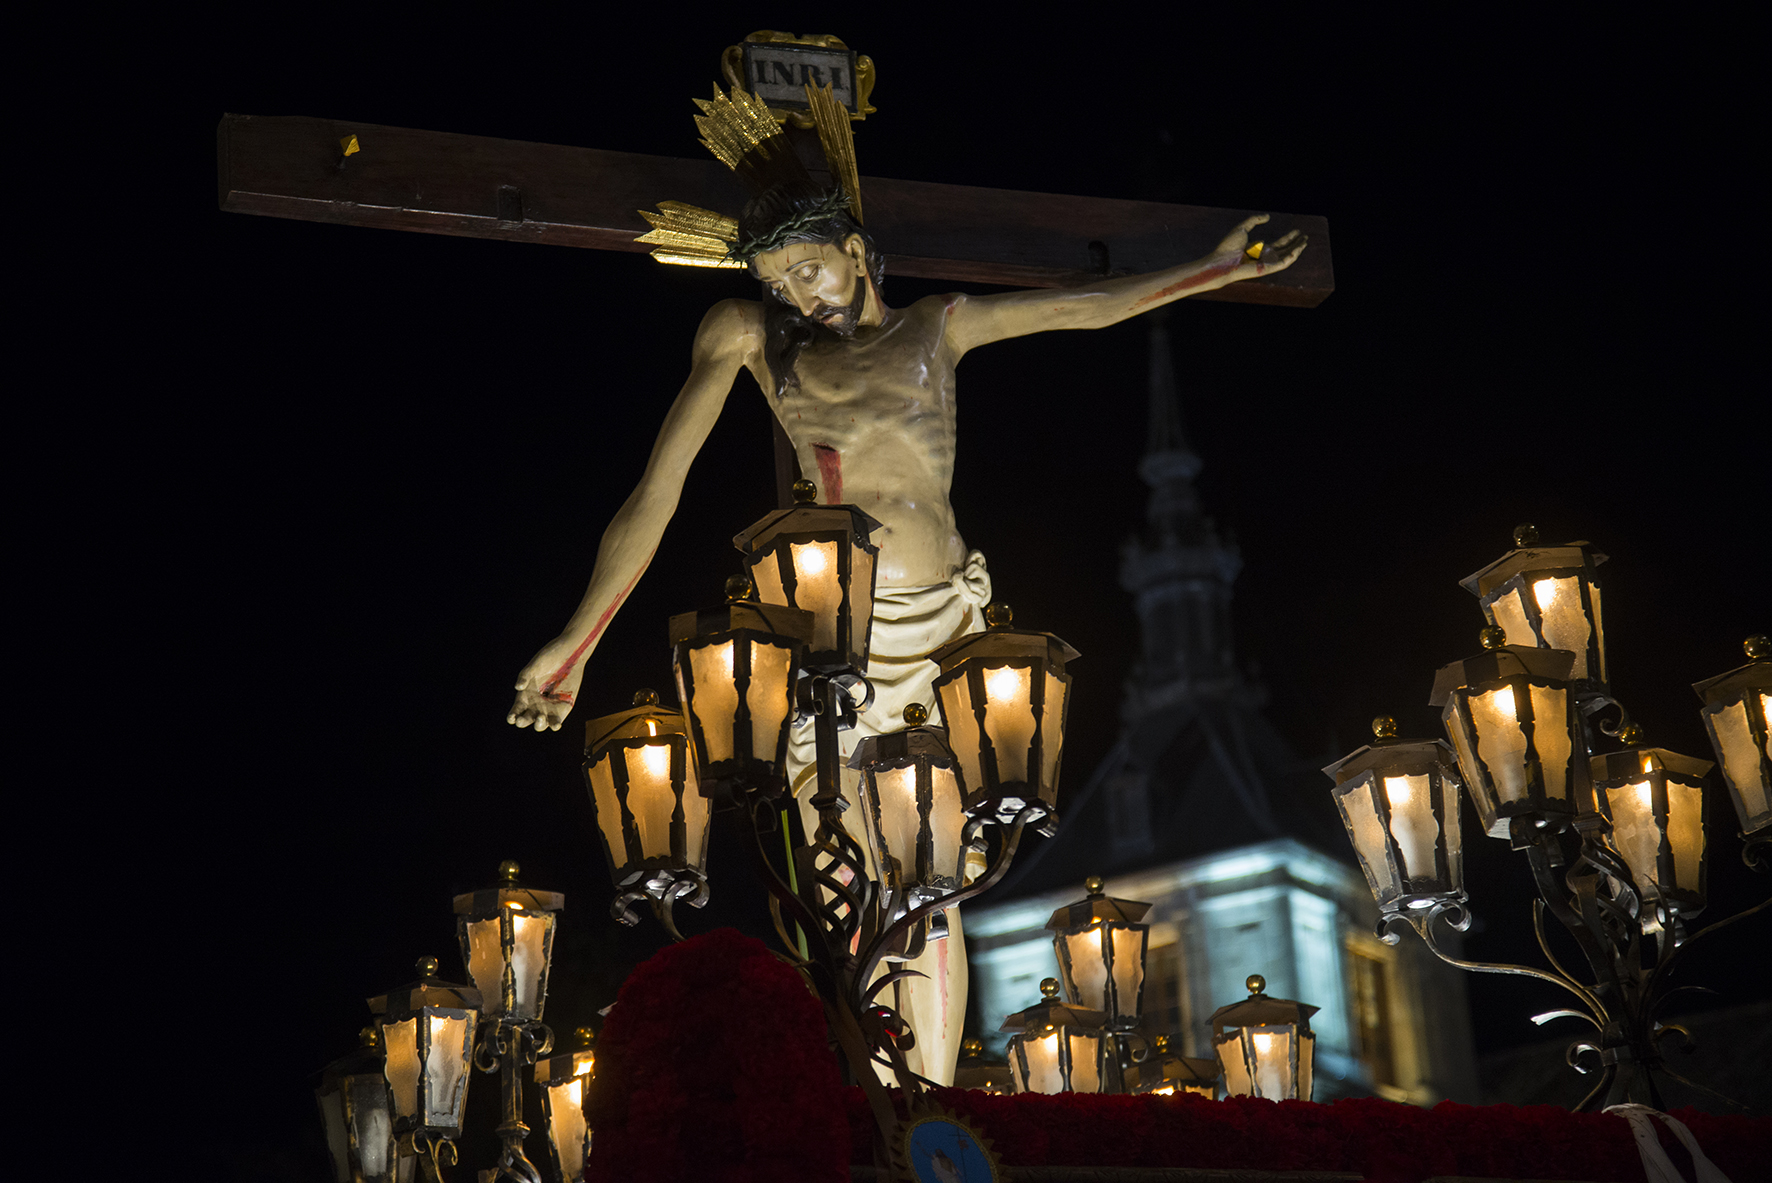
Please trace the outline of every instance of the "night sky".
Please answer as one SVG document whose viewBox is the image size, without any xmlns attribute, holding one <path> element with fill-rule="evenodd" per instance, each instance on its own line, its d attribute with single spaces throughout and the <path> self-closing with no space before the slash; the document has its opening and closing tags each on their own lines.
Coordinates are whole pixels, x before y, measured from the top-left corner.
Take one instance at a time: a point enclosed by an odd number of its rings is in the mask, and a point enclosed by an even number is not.
<svg viewBox="0 0 1772 1183">
<path fill-rule="evenodd" d="M 1172 317 L 1187 434 L 1204 461 L 1201 496 L 1246 560 L 1235 599 L 1239 653 L 1272 692 L 1271 717 L 1302 755 L 1326 763 L 1363 743 L 1373 714 L 1396 713 L 1407 735 L 1439 734 L 1427 697 L 1435 668 L 1476 651 L 1480 612 L 1456 581 L 1507 550 L 1516 523 L 1601 547 L 1614 689 L 1658 744 L 1708 756 L 1690 683 L 1740 665 L 1742 637 L 1769 627 L 1766 383 L 1746 352 L 1764 318 L 1736 139 L 1727 113 L 1747 97 L 1726 43 L 1683 27 L 1556 28 L 1164 18 L 1094 4 L 1047 25 L 1025 15 L 767 6 L 694 16 L 628 7 L 579 27 L 489 8 L 395 25 L 291 13 L 220 25 L 169 50 L 119 150 L 156 179 L 150 230 L 111 228 L 132 295 L 115 339 L 88 342 L 75 367 L 129 364 L 142 392 L 101 417 L 115 485 L 98 519 L 109 583 L 129 589 L 125 762 L 98 774 L 118 803 L 114 951 L 137 979 L 165 971 L 136 893 L 206 901 L 175 964 L 204 974 L 203 998 L 276 1000 L 275 1020 L 180 1019 L 214 1032 L 216 1053 L 274 1029 L 251 1084 L 213 1099 L 218 1177 L 307 1180 L 323 1169 L 309 1073 L 352 1047 L 367 997 L 407 980 L 422 953 L 460 979 L 449 901 L 515 857 L 530 883 L 568 895 L 547 1016 L 558 1033 L 595 1019 L 633 965 L 665 939 L 654 923 L 621 930 L 578 770 L 580 725 L 648 685 L 668 694 L 667 615 L 718 602 L 734 535 L 774 504 L 767 407 L 744 375 L 692 473 L 656 560 L 597 651 L 569 726 L 541 737 L 504 724 L 515 673 L 578 603 L 602 528 L 636 481 L 707 304 L 756 291 L 743 275 L 664 267 L 646 257 L 225 215 L 215 210 L 213 130 L 223 112 L 310 115 L 663 155 L 696 156 L 689 97 L 706 94 L 721 49 L 757 26 L 837 33 L 878 63 L 877 114 L 856 128 L 862 175 L 1321 214 L 1332 227 L 1337 292 L 1314 311 L 1183 301 Z M 1053 334 L 981 348 L 962 364 L 957 518 L 1022 625 L 1055 631 L 1081 650 L 1065 769 L 1073 791 L 1111 743 L 1137 631 L 1117 575 L 1120 544 L 1143 513 L 1145 327 L 1135 321 L 1094 334 Z M 1525 865 L 1466 827 L 1479 957 L 1530 957 Z M 716 829 L 710 908 L 679 913 L 685 929 L 768 929 L 734 835 Z M 1530 1042 L 1550 989 L 1470 980 L 1481 1050 Z M 1710 804 L 1712 915 L 1725 916 L 1766 891 L 1739 863 L 1734 818 L 1719 791 Z M 1761 997 L 1738 946 L 1695 954 L 1682 979 L 1717 986 L 1730 1004 Z M 479 1079 L 467 1167 L 490 1145 L 496 1085 Z M 894 306 L 955 285 L 898 278 L 885 291 Z M 69 407 L 69 439 L 95 429 Z"/>
</svg>

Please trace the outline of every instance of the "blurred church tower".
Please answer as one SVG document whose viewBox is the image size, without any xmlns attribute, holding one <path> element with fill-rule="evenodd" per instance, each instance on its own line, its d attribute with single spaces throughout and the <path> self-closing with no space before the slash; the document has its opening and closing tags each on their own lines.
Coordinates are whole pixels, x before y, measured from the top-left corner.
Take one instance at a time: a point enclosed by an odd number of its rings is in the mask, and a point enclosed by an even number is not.
<svg viewBox="0 0 1772 1183">
<path fill-rule="evenodd" d="M 1243 982 L 1251 972 L 1265 975 L 1269 994 L 1317 1005 L 1316 1099 L 1373 1094 L 1427 1105 L 1446 1098 L 1476 1101 L 1474 1058 L 1462 974 L 1432 957 L 1419 940 L 1388 947 L 1371 935 L 1377 911 L 1329 801 L 1327 777 L 1295 754 L 1262 713 L 1266 696 L 1235 662 L 1230 600 L 1242 557 L 1205 513 L 1194 483 L 1203 465 L 1184 435 L 1166 316 L 1149 314 L 1148 439 L 1137 471 L 1150 490 L 1144 521 L 1122 551 L 1121 578 L 1142 626 L 1139 657 L 1124 686 L 1120 738 L 1084 784 L 1061 786 L 1059 835 L 1026 851 L 1003 884 L 965 909 L 974 1031 L 1000 1049 L 1002 1017 L 1039 999 L 1039 979 L 1056 974 L 1056 958 L 1044 925 L 1054 909 L 1082 898 L 1085 877 L 1103 875 L 1110 895 L 1154 903 L 1143 1007 L 1145 1036 L 1170 1032 L 1187 1055 L 1212 1056 L 1206 1020 L 1216 1007 L 1248 997 Z"/>
</svg>

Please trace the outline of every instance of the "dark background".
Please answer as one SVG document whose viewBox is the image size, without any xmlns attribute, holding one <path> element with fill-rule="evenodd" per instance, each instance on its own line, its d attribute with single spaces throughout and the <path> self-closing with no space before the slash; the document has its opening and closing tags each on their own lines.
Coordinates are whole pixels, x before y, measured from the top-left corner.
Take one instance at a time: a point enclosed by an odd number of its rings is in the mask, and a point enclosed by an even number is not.
<svg viewBox="0 0 1772 1183">
<path fill-rule="evenodd" d="M 1474 651 L 1480 614 L 1455 581 L 1505 551 L 1517 522 L 1602 547 L 1613 685 L 1656 743 L 1708 755 L 1689 683 L 1739 665 L 1741 637 L 1768 628 L 1765 381 L 1748 360 L 1762 322 L 1755 190 L 1743 184 L 1745 69 L 1721 31 L 1615 16 L 1603 25 L 1502 24 L 1488 16 L 1296 19 L 1263 9 L 1240 19 L 1094 4 L 1042 21 L 1025 9 L 627 8 L 570 24 L 545 11 L 478 7 L 383 22 L 306 7 L 175 29 L 143 23 L 89 89 L 112 117 L 83 141 L 134 208 L 95 225 L 77 290 L 105 318 L 66 352 L 39 406 L 50 502 L 80 522 L 43 570 L 75 641 L 35 677 L 80 685 L 58 724 L 103 732 L 47 798 L 77 804 L 58 832 L 109 834 L 94 859 L 105 964 L 149 990 L 179 1047 L 180 1080 L 201 1081 L 211 1177 L 315 1179 L 323 1169 L 307 1074 L 353 1046 L 366 997 L 406 980 L 426 952 L 460 978 L 449 903 L 515 857 L 529 882 L 568 894 L 547 1017 L 559 1033 L 591 1021 L 662 934 L 608 921 L 610 887 L 577 769 L 580 723 L 668 680 L 665 616 L 716 601 L 736 532 L 773 504 L 767 409 L 745 376 L 696 465 L 656 560 L 596 654 L 568 728 L 542 737 L 504 724 L 514 674 L 579 600 L 601 531 L 638 476 L 707 304 L 755 290 L 742 276 L 664 267 L 644 257 L 223 215 L 215 209 L 213 131 L 222 113 L 303 114 L 666 155 L 696 155 L 689 97 L 706 93 L 721 49 L 755 27 L 835 32 L 878 63 L 877 114 L 856 129 L 863 175 L 1326 214 L 1339 290 L 1314 311 L 1182 301 L 1171 321 L 1203 497 L 1247 561 L 1235 600 L 1240 651 L 1273 691 L 1272 717 L 1302 753 L 1328 761 L 1363 742 L 1371 715 L 1394 711 L 1408 734 L 1438 733 L 1426 697 L 1435 667 Z M 1109 745 L 1136 635 L 1117 550 L 1142 510 L 1145 328 L 1133 321 L 1095 334 L 1051 334 L 981 349 L 963 365 L 956 513 L 1022 624 L 1057 631 L 1081 650 L 1066 777 L 1074 790 Z M 1469 842 L 1475 957 L 1530 957 L 1525 870 L 1500 842 Z M 1481 1050 L 1532 1041 L 1548 989 L 1479 977 L 1468 983 Z M 712 906 L 682 922 L 766 930 L 732 836 L 715 833 Z M 1734 818 L 1720 792 L 1711 801 L 1713 914 L 1726 915 L 1766 892 L 1739 864 Z M 1759 921 L 1731 947 L 1695 953 L 1686 974 L 1742 1003 L 1766 993 L 1743 948 L 1767 939 Z M 466 1168 L 489 1148 L 495 1085 L 476 1083 Z M 891 279 L 893 305 L 954 285 Z M 86 708 L 114 694 L 119 711 L 101 723 Z M 249 1062 L 238 1080 L 200 1075 Z"/>
</svg>

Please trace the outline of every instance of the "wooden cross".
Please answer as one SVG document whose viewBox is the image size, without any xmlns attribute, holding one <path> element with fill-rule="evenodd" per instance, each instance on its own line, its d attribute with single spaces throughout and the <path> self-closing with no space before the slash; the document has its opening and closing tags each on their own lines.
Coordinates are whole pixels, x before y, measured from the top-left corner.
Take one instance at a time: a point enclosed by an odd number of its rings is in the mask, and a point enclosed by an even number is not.
<svg viewBox="0 0 1772 1183">
<path fill-rule="evenodd" d="M 635 238 L 650 229 L 637 212 L 666 198 L 736 214 L 747 196 L 730 171 L 716 161 L 671 158 L 304 117 L 268 117 L 227 114 L 218 127 L 218 189 L 222 210 L 321 222 L 622 251 L 647 251 Z M 1239 221 L 1255 211 L 1274 213 L 1261 234 L 1271 240 L 1296 227 L 1311 241 L 1298 263 L 1282 272 L 1199 294 L 1192 298 L 1313 308 L 1334 290 L 1327 219 L 1318 216 L 1062 195 L 863 177 L 868 230 L 886 256 L 888 275 L 1024 287 L 1062 287 L 1116 274 L 1149 272 L 1203 256 Z"/>
</svg>

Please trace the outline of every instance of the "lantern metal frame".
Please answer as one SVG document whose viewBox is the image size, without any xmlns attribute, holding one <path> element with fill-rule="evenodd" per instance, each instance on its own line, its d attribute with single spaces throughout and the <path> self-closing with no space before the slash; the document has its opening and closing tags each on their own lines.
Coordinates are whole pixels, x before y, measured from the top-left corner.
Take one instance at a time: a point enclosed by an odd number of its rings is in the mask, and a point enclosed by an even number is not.
<svg viewBox="0 0 1772 1183">
<path fill-rule="evenodd" d="M 690 907 L 704 907 L 709 897 L 705 869 L 712 816 L 701 818 L 699 839 L 692 844 L 688 831 L 688 810 L 712 812 L 696 781 L 688 727 L 679 709 L 661 707 L 653 691 L 639 691 L 633 708 L 591 720 L 586 725 L 584 776 L 597 822 L 597 829 L 618 893 L 610 908 L 611 916 L 627 926 L 639 922 L 632 905 L 647 899 L 656 918 L 676 940 L 682 939 L 676 928 L 672 910 L 677 901 L 686 899 Z M 628 801 L 630 788 L 626 759 L 614 759 L 611 752 L 660 746 L 661 739 L 669 751 L 668 774 L 674 798 L 666 853 L 648 855 L 643 848 L 635 813 Z M 620 812 L 615 821 L 624 842 L 619 860 L 611 846 L 607 824 L 598 805 L 593 769 L 608 756 L 614 800 Z"/>
<path fill-rule="evenodd" d="M 1589 627 L 1585 650 L 1573 658 L 1574 679 L 1583 689 L 1604 692 L 1608 684 L 1604 638 L 1601 586 L 1596 569 L 1609 558 L 1582 540 L 1558 546 L 1540 545 L 1535 527 L 1523 526 L 1515 532 L 1515 549 L 1459 582 L 1461 587 L 1477 597 L 1488 624 L 1503 629 L 1509 644 L 1548 650 L 1568 651 L 1546 636 L 1544 613 L 1534 587 L 1545 580 L 1573 579 L 1579 591 L 1580 607 Z M 1496 614 L 1496 604 L 1516 596 L 1519 605 L 1517 619 Z"/>
<path fill-rule="evenodd" d="M 1613 827 L 1612 844 L 1631 866 L 1631 861 L 1622 848 L 1612 798 L 1613 791 L 1639 786 L 1648 787 L 1650 817 L 1657 830 L 1654 876 L 1647 882 L 1638 877 L 1637 886 L 1646 898 L 1655 898 L 1684 920 L 1696 916 L 1705 906 L 1709 851 L 1702 829 L 1703 786 L 1705 778 L 1713 766 L 1712 762 L 1689 757 L 1664 749 L 1635 746 L 1619 751 L 1593 756 L 1590 761 L 1596 803 Z M 1670 828 L 1669 783 L 1688 789 L 1698 797 L 1699 825 L 1695 890 L 1680 886 L 1676 850 Z"/>
<path fill-rule="evenodd" d="M 749 602 L 750 580 L 736 576 L 728 585 L 729 602 L 718 609 L 680 614 L 669 619 L 675 678 L 695 758 L 700 793 L 719 802 L 751 790 L 777 795 L 786 788 L 783 772 L 790 732 L 795 720 L 795 689 L 813 634 L 814 614 L 808 610 Z M 694 653 L 730 644 L 735 701 L 731 721 L 731 755 L 718 760 L 709 758 L 708 721 L 697 708 L 697 689 L 693 673 Z M 787 666 L 782 688 L 781 721 L 774 738 L 757 735 L 751 700 L 754 649 L 760 645 L 786 650 Z M 774 754 L 767 760 L 756 755 L 760 739 Z"/>
<path fill-rule="evenodd" d="M 392 1101 L 384 1071 L 384 1057 L 379 1029 L 371 1025 L 360 1032 L 360 1047 L 324 1067 L 315 1095 L 337 1183 L 406 1183 L 417 1160 L 399 1156 Z M 382 1118 L 381 1155 L 387 1169 L 371 1172 L 365 1164 L 364 1136 L 373 1136 L 374 1113 Z M 329 1100 L 334 1100 L 336 1108 L 329 1107 Z"/>
<path fill-rule="evenodd" d="M 576 1170 L 570 1170 L 560 1151 L 560 1139 L 557 1124 L 565 1115 L 556 1112 L 555 1092 L 560 1086 L 591 1078 L 594 1074 L 594 1053 L 589 1047 L 591 1032 L 581 1027 L 577 1033 L 584 1046 L 579 1050 L 560 1054 L 537 1062 L 534 1067 L 534 1081 L 540 1090 L 546 1124 L 546 1138 L 556 1173 L 563 1183 L 582 1183 L 585 1171 L 584 1160 L 588 1158 L 593 1132 L 584 1118 L 585 1090 L 581 1088 L 578 1103 L 578 1123 L 584 1127 L 583 1154 Z"/>
<path fill-rule="evenodd" d="M 1703 705 L 1701 716 L 1740 821 L 1744 862 L 1758 870 L 1767 865 L 1761 860 L 1772 847 L 1772 720 L 1768 720 L 1768 699 L 1772 697 L 1772 660 L 1772 642 L 1763 634 L 1748 637 L 1742 647 L 1750 660 L 1749 664 L 1692 685 Z M 1743 734 L 1731 743 L 1719 726 L 1725 714 L 1740 709 Z M 1746 738 L 1751 754 L 1742 760 L 1739 739 Z"/>
<path fill-rule="evenodd" d="M 927 718 L 926 708 L 914 703 L 904 730 L 861 738 L 847 766 L 861 773 L 859 791 L 864 833 L 888 896 L 888 910 L 901 911 L 951 896 L 961 886 L 969 847 L 964 840 L 964 788 L 955 759 L 945 740 L 945 729 L 916 722 Z M 906 861 L 890 850 L 886 835 L 888 827 L 877 779 L 882 773 L 912 770 L 917 824 L 915 847 Z M 951 866 L 936 867 L 936 838 L 931 825 L 936 807 L 935 772 L 946 772 L 953 778 L 954 808 L 961 821 Z M 931 914 L 928 923 L 915 933 L 905 958 L 918 956 L 927 939 L 943 939 L 947 934 L 946 909 Z"/>
<path fill-rule="evenodd" d="M 1693 933 L 1687 932 L 1680 900 L 1636 880 L 1612 837 L 1612 825 L 1596 800 L 1594 775 L 1609 765 L 1593 751 L 1600 735 L 1637 746 L 1642 732 L 1598 678 L 1567 681 L 1574 654 L 1507 644 L 1506 631 L 1495 624 L 1483 631 L 1484 656 L 1443 668 L 1436 678 L 1431 704 L 1443 706 L 1465 784 L 1487 832 L 1526 854 L 1538 897 L 1533 906 L 1533 930 L 1549 968 L 1466 960 L 1442 947 L 1435 922 L 1443 918 L 1456 932 L 1468 929 L 1471 919 L 1463 898 L 1440 900 L 1425 908 L 1382 911 L 1376 931 L 1390 945 L 1399 942 L 1401 922 L 1409 923 L 1438 958 L 1467 971 L 1526 976 L 1553 984 L 1574 997 L 1578 1005 L 1533 1016 L 1535 1024 L 1569 1017 L 1591 1024 L 1594 1033 L 1569 1044 L 1564 1059 L 1581 1073 L 1598 1072 L 1598 1080 L 1576 1108 L 1579 1112 L 1639 1099 L 1663 1109 L 1657 1073 L 1708 1093 L 1667 1066 L 1659 1048 L 1664 1037 L 1677 1034 L 1689 1051 L 1692 1039 L 1682 1026 L 1658 1018 L 1670 996 L 1669 975 L 1679 956 L 1703 938 L 1766 909 L 1768 899 Z M 1456 729 L 1458 696 L 1474 685 L 1558 685 L 1566 688 L 1570 704 L 1568 809 L 1549 803 L 1539 777 L 1524 801 L 1503 804 L 1498 797 L 1486 799 L 1486 767 L 1466 755 L 1476 747 Z M 1587 962 L 1588 975 L 1577 978 L 1549 947 L 1544 919 L 1547 912 L 1567 930 Z M 1498 580 L 1508 563 L 1536 545 L 1536 530 L 1524 525 L 1515 534 L 1517 551 L 1464 582 L 1482 598 L 1485 574 Z M 1603 646 L 1602 622 L 1589 618 L 1590 639 Z M 1522 566 L 1506 575 L 1543 574 Z"/>
<path fill-rule="evenodd" d="M 1294 1091 L 1294 1098 L 1273 1097 L 1269 1100 L 1296 1099 L 1310 1101 L 1314 1078 L 1314 1033 L 1310 1030 L 1309 1019 L 1320 1007 L 1265 995 L 1265 979 L 1259 974 L 1247 978 L 1250 998 L 1218 1008 L 1208 1019 L 1227 1094 L 1261 1096 L 1259 1051 L 1254 1044 L 1263 1032 L 1289 1028 L 1287 1067 Z M 1239 1064 L 1252 1090 L 1247 1095 L 1234 1092 L 1233 1077 L 1225 1049 L 1236 1043 Z"/>
<path fill-rule="evenodd" d="M 1216 1098 L 1222 1074 L 1219 1060 L 1184 1056 L 1171 1052 L 1171 1037 L 1165 1033 L 1155 1036 L 1150 1056 L 1125 1072 L 1129 1092 L 1135 1095 L 1169 1095 L 1186 1092 L 1212 1099 Z"/>
<path fill-rule="evenodd" d="M 1014 1093 L 1027 1093 L 1030 1074 L 1026 1044 L 1056 1035 L 1057 1070 L 1064 1087 L 1059 1091 L 1072 1093 L 1078 1066 L 1074 1053 L 1078 1041 L 1094 1044 L 1096 1093 L 1119 1093 L 1125 1091 L 1114 1033 L 1104 1026 L 1105 1013 L 1059 1001 L 1059 980 L 1050 977 L 1041 982 L 1042 1001 L 1006 1017 L 999 1030 L 1012 1032 L 1006 1051 Z"/>
<path fill-rule="evenodd" d="M 762 602 L 805 610 L 798 602 L 798 580 L 791 553 L 791 546 L 833 544 L 839 593 L 834 624 L 834 644 L 829 647 L 808 643 L 804 668 L 821 672 L 865 669 L 871 640 L 872 607 L 879 548 L 869 538 L 882 525 L 857 506 L 845 504 L 815 505 L 816 487 L 804 480 L 794 486 L 795 506 L 770 513 L 734 537 L 734 546 L 744 554 L 743 564 Z M 860 597 L 857 555 L 865 556 L 866 597 Z M 773 598 L 778 590 L 784 600 Z M 772 560 L 772 570 L 763 567 Z"/>
<path fill-rule="evenodd" d="M 1445 902 L 1461 902 L 1467 898 L 1463 883 L 1460 796 L 1461 783 L 1453 753 L 1443 740 L 1413 741 L 1397 739 L 1395 719 L 1383 717 L 1374 721 L 1375 742 L 1322 769 L 1335 783 L 1332 795 L 1358 859 L 1382 914 L 1429 909 Z M 1420 778 L 1426 781 L 1426 801 L 1436 827 L 1432 864 L 1425 874 L 1418 872 L 1401 849 L 1387 779 Z M 1363 817 L 1375 819 L 1382 847 L 1373 853 L 1365 849 L 1360 839 Z M 1375 869 L 1371 860 L 1376 853 L 1381 865 Z"/>
<path fill-rule="evenodd" d="M 435 957 L 423 957 L 417 962 L 419 980 L 367 1000 L 384 1047 L 384 1076 L 388 1082 L 391 1108 L 402 1155 L 415 1155 L 428 1183 L 442 1183 L 441 1166 L 444 1155 L 452 1165 L 458 1156 L 453 1140 L 460 1135 L 473 1068 L 475 1041 L 482 999 L 476 987 L 440 980 Z M 464 1026 L 456 1094 L 448 1103 L 455 1121 L 441 1125 L 426 1120 L 441 1109 L 431 1103 L 429 1073 L 434 1018 L 459 1022 Z M 414 1113 L 399 1114 L 399 1090 L 394 1081 L 389 1028 L 413 1021 L 413 1046 L 417 1069 L 414 1085 Z"/>
<path fill-rule="evenodd" d="M 1090 1006 L 1078 984 L 1071 939 L 1095 931 L 1104 977 L 1102 991 L 1104 1005 L 1098 1008 L 1104 1016 L 1103 1025 L 1119 1033 L 1136 1028 L 1141 1018 L 1146 976 L 1150 926 L 1142 922 L 1152 904 L 1106 896 L 1102 878 L 1091 876 L 1085 883 L 1086 899 L 1055 910 L 1045 927 L 1051 932 L 1065 996 L 1076 1006 Z M 1137 985 L 1130 1000 L 1121 998 L 1114 935 L 1122 931 L 1138 934 Z"/>
</svg>

